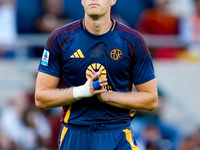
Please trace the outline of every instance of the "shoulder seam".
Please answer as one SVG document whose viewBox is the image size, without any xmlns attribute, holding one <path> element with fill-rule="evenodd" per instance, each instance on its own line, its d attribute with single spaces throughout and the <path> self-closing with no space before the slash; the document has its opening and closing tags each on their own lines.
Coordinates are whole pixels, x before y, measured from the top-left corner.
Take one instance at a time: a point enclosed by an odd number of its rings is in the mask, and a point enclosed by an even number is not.
<svg viewBox="0 0 200 150">
<path fill-rule="evenodd" d="M 144 51 L 145 55 L 148 55 L 149 51 L 144 39 L 138 31 L 131 28 L 127 26 L 120 23 L 118 23 L 118 26 L 116 28 L 121 31 L 124 32 L 125 32 L 132 35 L 136 36 L 141 44 Z"/>
<path fill-rule="evenodd" d="M 58 36 L 60 36 L 67 33 L 70 33 L 76 30 L 81 27 L 81 20 L 77 20 L 79 21 L 76 21 L 70 24 L 57 29 L 50 34 L 52 35 L 50 35 L 46 45 L 50 50 L 52 48 L 53 44 Z"/>
</svg>

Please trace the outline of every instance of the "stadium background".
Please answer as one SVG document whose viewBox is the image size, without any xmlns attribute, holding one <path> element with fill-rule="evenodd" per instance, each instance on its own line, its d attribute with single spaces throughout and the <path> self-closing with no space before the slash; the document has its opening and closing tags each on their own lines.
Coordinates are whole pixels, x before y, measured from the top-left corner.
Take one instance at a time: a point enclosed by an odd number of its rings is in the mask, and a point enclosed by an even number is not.
<svg viewBox="0 0 200 150">
<path fill-rule="evenodd" d="M 47 39 L 50 32 L 39 27 L 41 22 L 37 21 L 42 17 L 45 16 L 45 12 L 42 0 L 0 0 L 0 150 L 9 149 L 56 149 L 57 137 L 59 130 L 59 122 L 60 108 L 41 112 L 35 108 L 33 94 L 36 74 L 38 65 L 43 51 L 43 47 Z M 200 104 L 199 97 L 200 82 L 199 78 L 200 72 L 200 50 L 198 46 L 191 50 L 190 44 L 184 42 L 180 31 L 182 18 L 191 16 L 195 11 L 195 7 L 192 0 L 171 0 L 168 6 L 169 13 L 174 15 L 178 21 L 177 32 L 167 33 L 158 33 L 144 32 L 143 34 L 152 53 L 158 84 L 159 96 L 159 107 L 153 112 L 147 114 L 139 111 L 137 116 L 132 125 L 135 131 L 135 135 L 142 150 L 147 150 L 151 147 L 163 150 L 170 150 L 174 149 L 187 150 L 187 146 L 190 147 L 188 150 L 199 147 L 200 126 L 199 109 Z M 112 17 L 132 27 L 137 29 L 142 13 L 149 8 L 154 8 L 157 3 L 165 0 L 118 0 L 112 11 Z M 62 3 L 63 9 L 62 14 L 57 18 L 63 22 L 70 22 L 79 19 L 83 17 L 83 9 L 79 0 L 63 0 L 57 0 L 57 3 Z M 45 0 L 49 2 L 54 0 Z M 171 28 L 171 23 L 168 28 Z"/>
</svg>

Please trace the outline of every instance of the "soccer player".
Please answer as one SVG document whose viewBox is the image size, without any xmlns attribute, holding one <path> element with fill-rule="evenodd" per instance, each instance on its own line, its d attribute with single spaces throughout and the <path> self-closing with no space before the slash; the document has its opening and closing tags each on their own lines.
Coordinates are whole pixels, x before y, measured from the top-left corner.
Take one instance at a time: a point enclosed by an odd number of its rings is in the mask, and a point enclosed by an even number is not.
<svg viewBox="0 0 200 150">
<path fill-rule="evenodd" d="M 60 150 L 115 150 L 139 150 L 131 129 L 130 124 L 135 115 L 134 110 L 153 110 L 157 104 L 157 91 L 156 80 L 151 55 L 140 33 L 112 19 L 110 15 L 111 8 L 116 2 L 116 0 L 81 0 L 82 4 L 85 10 L 85 14 L 84 18 L 66 25 L 52 32 L 46 44 L 41 62 L 38 69 L 39 71 L 36 81 L 35 100 L 36 106 L 42 110 L 57 107 L 63 107 L 62 124 L 58 145 Z M 57 87 L 62 82 L 66 86 L 61 89 Z M 133 83 L 138 91 L 133 92 L 132 88 Z"/>
</svg>

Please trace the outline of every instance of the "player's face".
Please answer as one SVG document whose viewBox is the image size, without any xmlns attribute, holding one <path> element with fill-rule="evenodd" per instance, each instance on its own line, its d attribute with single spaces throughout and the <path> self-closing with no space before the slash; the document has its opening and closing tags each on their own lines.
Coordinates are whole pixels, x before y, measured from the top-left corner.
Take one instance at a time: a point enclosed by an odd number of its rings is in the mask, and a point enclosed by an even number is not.
<svg viewBox="0 0 200 150">
<path fill-rule="evenodd" d="M 81 1 L 84 8 L 85 12 L 88 16 L 102 16 L 108 13 L 110 13 L 111 6 L 113 6 L 116 2 L 116 0 L 83 0 Z"/>
</svg>

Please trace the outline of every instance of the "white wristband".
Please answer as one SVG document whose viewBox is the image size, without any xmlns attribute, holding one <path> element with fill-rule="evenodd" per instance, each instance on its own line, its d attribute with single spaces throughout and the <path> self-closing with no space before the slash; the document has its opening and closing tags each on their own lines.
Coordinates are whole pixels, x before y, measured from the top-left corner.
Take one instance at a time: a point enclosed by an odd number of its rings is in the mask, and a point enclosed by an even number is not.
<svg viewBox="0 0 200 150">
<path fill-rule="evenodd" d="M 86 83 L 83 85 L 76 87 L 73 88 L 73 95 L 76 100 L 78 100 L 82 98 L 89 97 L 93 96 L 92 95 L 90 92 L 90 86 L 89 88 L 90 80 L 92 79 L 88 79 Z"/>
</svg>

